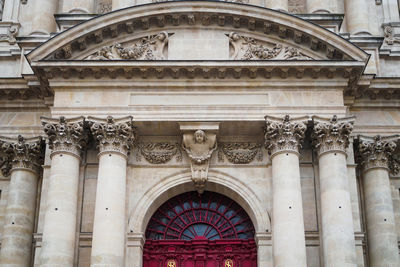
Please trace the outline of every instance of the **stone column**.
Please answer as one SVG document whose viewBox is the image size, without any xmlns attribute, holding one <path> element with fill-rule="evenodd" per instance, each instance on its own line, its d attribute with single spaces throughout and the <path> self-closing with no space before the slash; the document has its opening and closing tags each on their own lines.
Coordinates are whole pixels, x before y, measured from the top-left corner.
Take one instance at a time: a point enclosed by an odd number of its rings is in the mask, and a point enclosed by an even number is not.
<svg viewBox="0 0 400 267">
<path fill-rule="evenodd" d="M 266 116 L 265 141 L 267 150 L 270 152 L 272 161 L 273 187 L 272 233 L 273 247 L 273 264 L 277 267 L 306 267 L 306 254 L 304 225 L 299 164 L 299 151 L 300 143 L 305 136 L 307 117 L 291 119 L 286 115 L 283 120 L 275 117 Z"/>
<path fill-rule="evenodd" d="M 48 135 L 49 141 L 49 146 L 52 151 L 51 156 L 51 166 L 49 182 L 49 187 L 47 195 L 47 209 L 45 213 L 43 231 L 41 255 L 40 256 L 40 266 L 54 266 L 72 267 L 74 262 L 74 256 L 76 240 L 76 228 L 79 176 L 81 153 L 87 142 L 87 133 L 84 126 L 84 118 L 80 117 L 67 119 L 61 116 L 60 119 L 42 118 L 42 123 L 44 127 L 44 132 Z"/>
<path fill-rule="evenodd" d="M 382 267 L 380 266 L 395 267 L 400 266 L 397 236 L 395 224 L 395 221 L 389 176 L 389 170 L 395 173 L 399 170 L 398 166 L 394 161 L 392 155 L 396 147 L 395 140 L 399 138 L 398 136 L 383 137 L 379 136 L 372 137 L 360 136 L 358 151 L 362 158 L 363 172 L 363 185 L 365 206 L 368 244 L 370 267 Z"/>
<path fill-rule="evenodd" d="M 32 30 L 31 34 L 37 34 L 48 35 L 56 30 L 56 25 L 54 17 L 54 14 L 57 13 L 58 3 L 60 1 L 52 0 L 34 0 L 33 12 L 34 14 L 32 22 Z"/>
<path fill-rule="evenodd" d="M 351 200 L 349 188 L 349 182 L 347 173 L 346 150 L 349 144 L 349 137 L 353 127 L 355 117 L 338 119 L 335 115 L 331 120 L 315 116 L 313 118 L 314 124 L 313 141 L 318 154 L 321 203 L 322 233 L 322 240 L 324 260 L 324 266 L 327 267 L 357 266 L 354 231 Z"/>
<path fill-rule="evenodd" d="M 63 1 L 62 9 L 62 13 L 76 13 L 81 14 L 93 13 L 95 1 L 93 0 L 66 0 L 68 1 Z"/>
<path fill-rule="evenodd" d="M 319 13 L 326 14 L 333 13 L 332 2 L 334 1 L 330 0 L 307 0 L 307 12 L 310 13 Z"/>
<path fill-rule="evenodd" d="M 113 0 L 112 3 L 112 9 L 113 11 L 119 9 L 125 8 L 131 6 L 135 5 L 133 0 Z M 150 1 L 149 2 L 150 4 Z"/>
<path fill-rule="evenodd" d="M 369 27 L 368 4 L 366 0 L 345 0 L 345 16 L 348 29 L 350 34 L 370 34 Z"/>
<path fill-rule="evenodd" d="M 30 266 L 32 245 L 32 239 L 35 221 L 35 211 L 37 200 L 37 187 L 39 170 L 43 160 L 42 153 L 42 141 L 41 137 L 25 139 L 20 135 L 17 140 L 3 137 L 0 137 L 1 150 L 7 154 L 6 158 L 2 165 L 3 176 L 7 176 L 11 174 L 8 199 L 5 214 L 4 228 L 0 253 L 0 265 L 3 266 L 23 267 Z"/>
<path fill-rule="evenodd" d="M 91 267 L 123 267 L 125 260 L 124 256 L 125 252 L 126 226 L 126 179 L 127 155 L 135 138 L 135 129 L 133 126 L 132 117 L 128 117 L 116 119 L 110 116 L 104 119 L 89 117 L 92 132 L 99 144 L 99 167 L 95 208 L 91 261 Z"/>
<path fill-rule="evenodd" d="M 280 10 L 278 11 L 288 12 L 288 0 L 269 0 L 271 1 L 267 1 L 267 7 L 273 9 Z"/>
</svg>

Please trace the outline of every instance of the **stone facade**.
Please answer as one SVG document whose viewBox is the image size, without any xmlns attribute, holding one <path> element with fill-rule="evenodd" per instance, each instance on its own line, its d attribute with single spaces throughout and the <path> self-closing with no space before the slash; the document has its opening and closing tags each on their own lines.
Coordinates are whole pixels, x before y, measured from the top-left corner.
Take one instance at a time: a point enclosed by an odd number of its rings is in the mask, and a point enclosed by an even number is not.
<svg viewBox="0 0 400 267">
<path fill-rule="evenodd" d="M 400 21 L 398 0 L 301 0 L 193 1 L 112 0 L 0 0 L 0 241 L 0 266 L 111 266 L 142 267 L 146 228 L 154 212 L 166 201 L 182 193 L 212 191 L 226 196 L 238 203 L 247 213 L 254 225 L 258 267 L 336 267 L 351 266 L 364 267 L 399 266 L 400 224 Z"/>
</svg>

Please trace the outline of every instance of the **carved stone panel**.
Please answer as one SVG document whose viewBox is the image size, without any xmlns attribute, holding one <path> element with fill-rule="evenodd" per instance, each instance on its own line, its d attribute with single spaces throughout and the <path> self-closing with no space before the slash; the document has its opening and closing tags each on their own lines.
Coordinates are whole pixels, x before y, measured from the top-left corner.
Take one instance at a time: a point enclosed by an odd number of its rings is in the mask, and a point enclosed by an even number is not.
<svg viewBox="0 0 400 267">
<path fill-rule="evenodd" d="M 288 5 L 289 13 L 296 14 L 305 14 L 306 12 L 306 0 L 288 0 Z"/>
<path fill-rule="evenodd" d="M 112 11 L 112 0 L 98 0 L 96 9 L 98 14 L 104 14 Z"/>
<path fill-rule="evenodd" d="M 137 144 L 138 149 L 136 156 L 136 160 L 140 162 L 142 157 L 143 156 L 148 163 L 155 164 L 163 164 L 167 163 L 172 160 L 173 157 L 175 157 L 177 162 L 182 162 L 182 155 L 181 146 L 179 143 L 167 142 L 141 142 Z"/>
<path fill-rule="evenodd" d="M 219 148 L 218 151 L 218 161 L 223 163 L 224 159 L 224 155 L 230 163 L 237 164 L 248 164 L 252 162 L 256 157 L 258 161 L 262 161 L 263 157 L 261 148 L 261 144 L 248 142 L 241 142 L 239 143 L 235 142 L 233 143 L 218 143 Z"/>
</svg>

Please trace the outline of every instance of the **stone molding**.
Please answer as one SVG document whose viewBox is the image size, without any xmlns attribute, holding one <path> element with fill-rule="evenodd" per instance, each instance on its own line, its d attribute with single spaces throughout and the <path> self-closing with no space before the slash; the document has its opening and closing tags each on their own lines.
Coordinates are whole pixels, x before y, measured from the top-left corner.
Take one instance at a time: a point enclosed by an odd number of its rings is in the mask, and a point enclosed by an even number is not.
<svg viewBox="0 0 400 267">
<path fill-rule="evenodd" d="M 392 173 L 396 175 L 399 171 L 399 162 L 395 160 L 394 156 L 393 154 L 397 147 L 396 143 L 400 139 L 400 135 L 384 136 L 377 135 L 372 137 L 368 136 L 364 136 L 360 135 L 358 138 L 358 154 L 361 159 L 361 163 L 364 172 L 377 168 L 381 168 L 386 169 Z"/>
<path fill-rule="evenodd" d="M 0 148 L 6 155 L 0 164 L 2 173 L 5 177 L 9 176 L 13 170 L 21 169 L 31 171 L 35 173 L 35 174 L 39 174 L 40 167 L 43 162 L 43 145 L 44 141 L 41 136 L 26 139 L 20 135 L 16 139 L 12 138 L 4 137 L 0 136 Z"/>
<path fill-rule="evenodd" d="M 301 147 L 301 143 L 305 136 L 305 133 L 307 129 L 307 124 L 309 120 L 309 116 L 305 116 L 296 118 L 291 118 L 288 114 L 282 118 L 280 118 L 269 116 L 265 116 L 266 125 L 264 129 L 265 146 L 267 150 L 268 150 L 272 157 L 278 153 L 282 153 L 287 152 L 299 154 L 299 148 Z"/>
<path fill-rule="evenodd" d="M 320 156 L 325 153 L 330 152 L 340 152 L 346 154 L 346 150 L 349 145 L 349 138 L 352 131 L 355 120 L 355 117 L 339 118 L 335 115 L 330 119 L 317 116 L 312 116 L 313 121 L 314 125 L 312 136 L 314 146 Z"/>
<path fill-rule="evenodd" d="M 173 157 L 176 157 L 176 162 L 182 162 L 182 155 L 181 146 L 179 143 L 169 142 L 141 142 L 137 144 L 138 151 L 137 149 L 136 160 L 140 163 L 142 155 L 148 163 L 155 164 L 163 164 L 167 163 L 172 160 Z"/>
<path fill-rule="evenodd" d="M 207 180 L 208 180 L 208 171 L 211 157 L 213 153 L 217 148 L 216 133 L 210 132 L 206 132 L 200 129 L 199 129 L 194 132 L 187 132 L 183 134 L 183 139 L 182 146 L 185 151 L 190 159 L 191 165 L 192 176 L 192 180 L 197 191 L 201 194 L 204 192 Z"/>
<path fill-rule="evenodd" d="M 85 126 L 85 119 L 83 116 L 72 118 L 66 118 L 62 116 L 58 119 L 52 118 L 41 117 L 43 128 L 44 126 L 44 131 L 48 137 L 49 141 L 49 147 L 52 151 L 51 156 L 52 156 L 56 153 L 68 153 L 79 158 L 80 158 L 84 148 L 86 147 L 88 140 L 88 134 L 87 130 Z"/>
<path fill-rule="evenodd" d="M 237 164 L 248 164 L 252 162 L 256 157 L 259 162 L 263 160 L 262 148 L 261 150 L 262 145 L 258 143 L 250 142 L 218 142 L 218 161 L 223 163 L 224 159 L 224 154 L 230 163 Z"/>
<path fill-rule="evenodd" d="M 104 153 L 117 153 L 121 154 L 126 157 L 131 149 L 136 139 L 136 129 L 133 125 L 133 118 L 129 116 L 121 118 L 113 118 L 112 116 L 108 116 L 106 119 L 102 118 L 98 118 L 89 116 L 88 120 L 90 127 L 91 132 L 98 143 L 99 151 L 99 156 Z"/>
</svg>

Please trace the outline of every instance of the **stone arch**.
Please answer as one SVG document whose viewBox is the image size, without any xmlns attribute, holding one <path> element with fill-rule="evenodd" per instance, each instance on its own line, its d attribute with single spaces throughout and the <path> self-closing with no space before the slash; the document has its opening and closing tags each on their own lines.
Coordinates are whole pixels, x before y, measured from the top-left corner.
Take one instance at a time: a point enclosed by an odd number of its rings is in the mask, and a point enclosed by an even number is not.
<svg viewBox="0 0 400 267">
<path fill-rule="evenodd" d="M 160 206 L 169 199 L 184 192 L 193 191 L 193 186 L 190 172 L 183 172 L 166 177 L 159 183 L 146 192 L 139 201 L 135 209 L 129 214 L 128 228 L 128 232 L 140 233 L 144 233 L 148 223 L 151 217 L 156 210 Z M 271 223 L 268 211 L 262 208 L 261 202 L 255 193 L 245 184 L 235 177 L 216 171 L 210 171 L 206 190 L 222 194 L 234 200 L 247 212 L 253 223 L 256 233 L 265 233 L 271 231 Z"/>
</svg>

